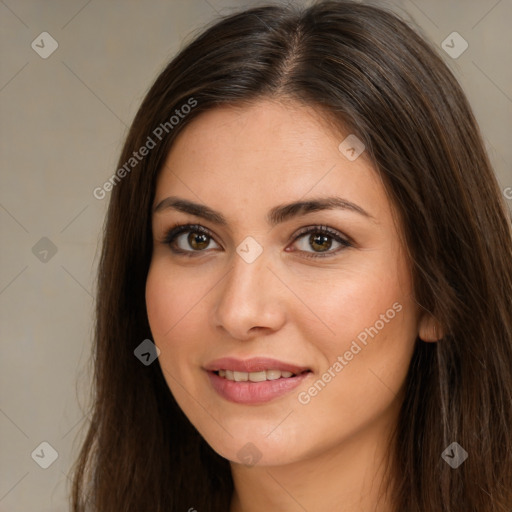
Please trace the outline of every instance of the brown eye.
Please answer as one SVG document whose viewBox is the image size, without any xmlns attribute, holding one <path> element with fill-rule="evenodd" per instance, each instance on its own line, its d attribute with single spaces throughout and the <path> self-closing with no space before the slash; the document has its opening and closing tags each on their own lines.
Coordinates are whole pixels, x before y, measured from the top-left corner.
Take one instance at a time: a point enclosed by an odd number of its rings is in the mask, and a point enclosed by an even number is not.
<svg viewBox="0 0 512 512">
<path fill-rule="evenodd" d="M 322 252 L 326 251 L 330 249 L 332 245 L 332 238 L 323 234 L 312 234 L 309 238 L 309 244 L 315 251 Z"/>
<path fill-rule="evenodd" d="M 220 247 L 215 241 L 212 235 L 203 227 L 199 225 L 178 225 L 170 229 L 162 242 L 170 247 L 173 252 L 182 254 L 193 255 L 196 253 L 206 252 L 206 249 L 219 249 Z"/>
<path fill-rule="evenodd" d="M 354 246 L 343 235 L 336 230 L 327 226 L 312 226 L 304 229 L 297 235 L 294 242 L 295 248 L 306 257 L 318 257 L 335 255 L 342 250 Z"/>
<path fill-rule="evenodd" d="M 208 247 L 210 241 L 210 237 L 203 233 L 191 232 L 188 234 L 187 241 L 189 246 L 195 250 L 202 250 Z"/>
</svg>

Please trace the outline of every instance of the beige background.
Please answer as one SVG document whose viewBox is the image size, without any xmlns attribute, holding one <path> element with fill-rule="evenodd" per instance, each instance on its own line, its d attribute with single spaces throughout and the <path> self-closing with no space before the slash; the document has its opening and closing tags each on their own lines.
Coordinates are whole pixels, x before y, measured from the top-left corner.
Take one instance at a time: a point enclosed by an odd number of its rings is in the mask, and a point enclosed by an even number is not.
<svg viewBox="0 0 512 512">
<path fill-rule="evenodd" d="M 69 483 L 67 476 L 87 422 L 88 359 L 91 345 L 93 294 L 101 228 L 108 199 L 96 200 L 91 193 L 113 173 L 128 126 L 146 90 L 167 61 L 176 53 L 183 41 L 206 22 L 237 7 L 262 4 L 254 1 L 202 0 L 108 1 L 94 0 L 0 0 L 2 62 L 0 75 L 1 151 L 1 184 L 0 213 L 2 236 L 0 290 L 2 356 L 0 371 L 0 512 L 63 512 L 68 510 L 67 497 Z M 512 0 L 399 0 L 379 3 L 388 5 L 410 18 L 437 47 L 459 79 L 470 100 L 480 124 L 503 191 L 512 206 L 512 67 L 510 63 Z M 441 49 L 441 42 L 453 31 L 460 33 L 470 46 L 456 61 Z M 58 452 L 58 457 L 48 469 L 42 469 L 30 455 L 45 440 Z M 58 50 L 43 60 L 30 45 L 45 30 L 58 42 Z M 47 242 L 39 239 L 47 237 L 58 251 L 53 256 Z"/>
</svg>

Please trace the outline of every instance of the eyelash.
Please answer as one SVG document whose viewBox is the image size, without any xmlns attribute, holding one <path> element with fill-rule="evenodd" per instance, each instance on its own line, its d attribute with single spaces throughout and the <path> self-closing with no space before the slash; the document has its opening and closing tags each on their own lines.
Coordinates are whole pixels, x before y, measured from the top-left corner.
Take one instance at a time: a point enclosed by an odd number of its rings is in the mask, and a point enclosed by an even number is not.
<svg viewBox="0 0 512 512">
<path fill-rule="evenodd" d="M 323 258 L 332 256 L 349 247 L 354 247 L 353 243 L 347 238 L 342 237 L 339 232 L 325 225 L 318 225 L 304 227 L 296 234 L 292 242 L 294 243 L 305 235 L 318 234 L 328 235 L 342 246 L 333 251 L 329 250 L 322 252 L 315 252 L 301 251 L 306 258 Z M 169 246 L 173 253 L 189 257 L 193 257 L 206 250 L 184 250 L 178 249 L 172 246 L 178 236 L 184 233 L 188 233 L 193 232 L 206 235 L 215 241 L 213 234 L 206 228 L 198 224 L 174 224 L 167 232 L 161 243 Z"/>
</svg>

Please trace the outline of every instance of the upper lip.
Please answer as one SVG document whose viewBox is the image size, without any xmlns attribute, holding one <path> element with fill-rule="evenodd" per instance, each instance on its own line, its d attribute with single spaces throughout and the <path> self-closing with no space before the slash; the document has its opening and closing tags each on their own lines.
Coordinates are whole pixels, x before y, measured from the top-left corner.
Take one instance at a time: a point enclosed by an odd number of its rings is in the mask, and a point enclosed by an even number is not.
<svg viewBox="0 0 512 512">
<path fill-rule="evenodd" d="M 256 357 L 244 360 L 231 357 L 225 357 L 223 358 L 217 359 L 205 365 L 204 368 L 209 371 L 229 370 L 248 373 L 266 370 L 272 370 L 289 371 L 296 375 L 308 370 L 309 368 L 300 366 L 270 358 L 264 357 Z"/>
</svg>

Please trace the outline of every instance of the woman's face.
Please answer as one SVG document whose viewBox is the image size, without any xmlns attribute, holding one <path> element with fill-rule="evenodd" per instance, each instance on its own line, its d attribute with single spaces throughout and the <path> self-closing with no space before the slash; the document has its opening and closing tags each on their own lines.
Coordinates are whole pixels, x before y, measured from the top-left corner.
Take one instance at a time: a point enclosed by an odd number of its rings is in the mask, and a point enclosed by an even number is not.
<svg viewBox="0 0 512 512">
<path fill-rule="evenodd" d="M 207 112 L 195 119 L 176 140 L 157 182 L 153 216 L 154 249 L 146 287 L 147 310 L 154 341 L 160 351 L 159 362 L 169 387 L 182 410 L 214 450 L 233 462 L 266 465 L 291 463 L 339 449 L 361 436 L 377 441 L 386 428 L 395 423 L 404 382 L 421 322 L 413 299 L 409 269 L 382 182 L 353 138 L 336 134 L 309 107 L 261 100 L 246 108 L 225 107 Z M 168 232 L 175 226 L 192 225 L 167 238 Z"/>
</svg>

